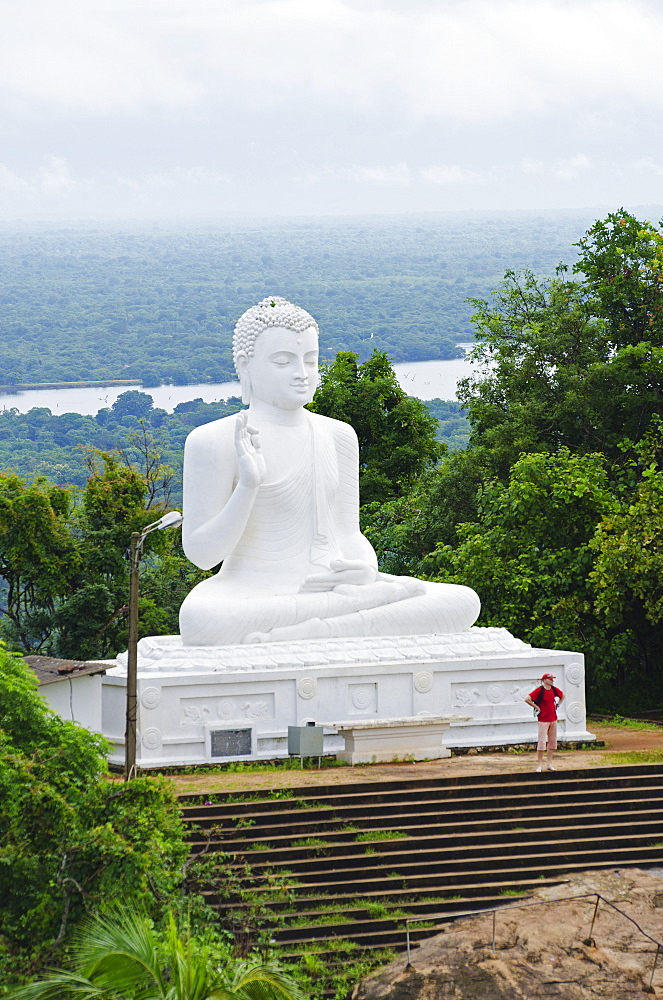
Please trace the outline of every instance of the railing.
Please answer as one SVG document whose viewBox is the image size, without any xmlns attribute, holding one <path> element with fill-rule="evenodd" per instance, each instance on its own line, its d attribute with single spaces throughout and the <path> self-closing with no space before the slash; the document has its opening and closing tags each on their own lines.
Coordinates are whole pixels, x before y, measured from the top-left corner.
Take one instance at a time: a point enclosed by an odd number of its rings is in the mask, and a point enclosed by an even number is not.
<svg viewBox="0 0 663 1000">
<path fill-rule="evenodd" d="M 492 952 L 496 951 L 496 916 L 498 912 L 508 912 L 512 910 L 571 901 L 595 899 L 595 905 L 588 937 L 582 940 L 584 945 L 595 947 L 595 942 L 592 935 L 598 911 L 599 903 L 603 902 L 633 924 L 641 934 L 656 946 L 656 950 L 648 986 L 644 988 L 646 992 L 653 992 L 652 986 L 654 975 L 663 944 L 644 931 L 636 921 L 614 904 L 598 893 L 589 893 L 580 895 L 548 900 L 544 900 L 470 910 L 458 911 L 451 913 L 441 913 L 429 915 L 434 919 L 444 917 L 444 922 L 467 916 L 485 915 L 492 912 L 493 916 L 492 925 Z M 405 920 L 407 949 L 407 968 L 411 968 L 411 952 L 410 929 L 409 924 L 422 921 L 420 917 L 412 917 Z"/>
</svg>

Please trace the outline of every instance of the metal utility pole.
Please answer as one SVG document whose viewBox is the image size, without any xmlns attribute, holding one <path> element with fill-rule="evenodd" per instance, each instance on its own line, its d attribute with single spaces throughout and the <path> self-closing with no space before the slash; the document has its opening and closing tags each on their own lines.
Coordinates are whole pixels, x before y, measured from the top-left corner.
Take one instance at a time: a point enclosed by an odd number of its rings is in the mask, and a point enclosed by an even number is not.
<svg viewBox="0 0 663 1000">
<path fill-rule="evenodd" d="M 137 736 L 137 685 L 139 601 L 139 575 L 144 539 L 151 531 L 181 526 L 183 518 L 179 511 L 170 511 L 158 520 L 149 525 L 141 532 L 134 532 L 131 536 L 129 552 L 130 570 L 129 618 L 127 668 L 126 706 L 125 751 L 124 780 L 129 781 L 135 776 L 136 768 Z"/>
<path fill-rule="evenodd" d="M 138 532 L 134 532 L 131 537 L 129 554 L 130 562 L 130 586 L 127 673 L 126 705 L 125 754 L 124 781 L 128 781 L 135 775 L 136 759 L 137 699 L 137 658 L 139 591 L 139 575 L 143 536 Z"/>
</svg>

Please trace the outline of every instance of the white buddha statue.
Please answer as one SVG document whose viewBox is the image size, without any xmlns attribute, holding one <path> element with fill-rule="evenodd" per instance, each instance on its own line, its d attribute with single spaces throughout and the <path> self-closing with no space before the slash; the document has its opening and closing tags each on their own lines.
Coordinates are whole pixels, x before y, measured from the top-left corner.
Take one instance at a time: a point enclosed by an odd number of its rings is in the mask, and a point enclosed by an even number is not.
<svg viewBox="0 0 663 1000">
<path fill-rule="evenodd" d="M 359 530 L 358 441 L 352 426 L 305 410 L 316 390 L 318 370 L 318 328 L 314 319 L 304 310 L 279 297 L 267 298 L 243 314 L 236 325 L 233 343 L 234 359 L 248 411 L 200 426 L 190 434 L 185 445 L 183 545 L 187 557 L 202 570 L 223 563 L 219 572 L 196 586 L 181 605 L 180 618 L 181 637 L 185 646 L 214 646 L 312 638 L 452 633 L 467 630 L 477 619 L 481 605 L 475 592 L 465 587 L 379 573 L 375 551 Z"/>
</svg>

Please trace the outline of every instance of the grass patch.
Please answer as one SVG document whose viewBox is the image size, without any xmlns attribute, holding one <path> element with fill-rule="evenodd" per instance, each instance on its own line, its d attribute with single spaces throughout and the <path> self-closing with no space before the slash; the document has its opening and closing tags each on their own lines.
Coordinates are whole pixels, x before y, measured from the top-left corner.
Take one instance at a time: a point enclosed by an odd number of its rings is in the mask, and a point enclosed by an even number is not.
<svg viewBox="0 0 663 1000">
<path fill-rule="evenodd" d="M 376 919 L 385 918 L 389 912 L 388 907 L 381 901 L 365 899 L 359 899 L 361 900 L 356 900 L 354 906 L 365 910 L 372 919 Z"/>
<path fill-rule="evenodd" d="M 270 845 L 264 842 L 254 842 L 248 846 L 247 850 L 254 851 L 266 851 L 270 850 Z"/>
<path fill-rule="evenodd" d="M 620 728 L 624 728 L 643 731 L 647 730 L 652 731 L 654 730 L 661 731 L 662 727 L 653 723 L 644 722 L 640 720 L 623 717 L 619 715 L 616 715 L 609 719 L 605 719 L 597 720 L 597 724 L 603 726 L 612 726 Z"/>
<path fill-rule="evenodd" d="M 369 855 L 375 855 L 378 853 L 376 849 L 377 848 L 371 847 L 370 846 L 365 848 L 364 853 L 364 854 Z"/>
<path fill-rule="evenodd" d="M 358 900 L 353 904 L 353 908 L 361 909 L 365 910 L 369 917 L 376 920 L 382 919 L 387 920 L 402 920 L 411 917 L 411 913 L 400 908 L 388 906 L 386 902 L 375 900 L 364 899 Z"/>
<path fill-rule="evenodd" d="M 348 825 L 343 826 L 339 832 L 344 833 L 353 833 L 358 832 L 359 828 L 351 824 L 346 824 Z"/>
<path fill-rule="evenodd" d="M 298 848 L 300 847 L 313 849 L 317 850 L 331 846 L 329 842 L 319 838 L 312 837 L 308 837 L 292 841 L 290 846 L 294 848 Z"/>
<path fill-rule="evenodd" d="M 311 926 L 311 927 L 350 923 L 356 919 L 341 912 L 314 915 L 304 915 L 287 921 L 287 928 L 293 928 Z"/>
<path fill-rule="evenodd" d="M 522 890 L 512 889 L 505 889 L 500 891 L 499 895 L 504 897 L 515 896 L 522 896 L 523 894 Z"/>
<path fill-rule="evenodd" d="M 355 942 L 337 938 L 331 938 L 324 941 L 316 942 L 308 942 L 306 945 L 306 952 L 321 953 L 327 952 L 340 953 L 344 954 L 350 952 L 357 951 L 360 946 Z"/>
<path fill-rule="evenodd" d="M 390 830 L 375 830 L 359 833 L 356 838 L 357 842 L 389 840 L 394 840 L 408 838 L 408 834 L 402 831 Z"/>
<path fill-rule="evenodd" d="M 644 751 L 614 752 L 602 755 L 598 762 L 598 766 L 606 764 L 614 765 L 625 764 L 663 763 L 663 749 L 660 750 L 654 749 Z"/>
<path fill-rule="evenodd" d="M 310 810 L 331 810 L 334 808 L 332 804 L 319 802 L 307 802 L 300 799 L 295 799 L 294 802 L 295 807 L 299 809 Z"/>
<path fill-rule="evenodd" d="M 329 968 L 314 952 L 302 955 L 297 965 L 287 966 L 287 971 L 291 972 L 308 994 L 313 998 L 321 996 L 322 990 L 326 991 L 331 1000 L 345 1000 L 352 992 L 356 984 L 378 968 L 394 960 L 397 956 L 394 951 L 382 950 L 344 956 L 342 968 Z"/>
<path fill-rule="evenodd" d="M 437 922 L 432 920 L 420 920 L 416 921 L 410 921 L 409 926 L 410 930 L 414 930 L 435 927 Z"/>
<path fill-rule="evenodd" d="M 247 829 L 255 825 L 256 822 L 255 819 L 249 818 L 245 818 L 242 817 L 238 818 L 234 818 L 230 821 L 234 823 L 237 830 L 243 829 Z"/>
<path fill-rule="evenodd" d="M 525 830 L 525 827 L 521 826 L 517 826 L 512 828 L 512 832 L 520 832 Z"/>
</svg>

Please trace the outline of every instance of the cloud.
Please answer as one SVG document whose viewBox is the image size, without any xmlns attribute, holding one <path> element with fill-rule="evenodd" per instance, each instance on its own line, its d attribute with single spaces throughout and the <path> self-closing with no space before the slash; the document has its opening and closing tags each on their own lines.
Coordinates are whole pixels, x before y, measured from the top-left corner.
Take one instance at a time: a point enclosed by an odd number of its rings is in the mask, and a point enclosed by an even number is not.
<svg viewBox="0 0 663 1000">
<path fill-rule="evenodd" d="M 388 109 L 395 115 L 419 121 L 447 121 L 462 124 L 554 114 L 565 108 L 570 115 L 590 114 L 593 106 L 604 103 L 617 115 L 636 105 L 658 109 L 663 108 L 663 65 L 658 48 L 663 31 L 663 8 L 637 0 L 484 0 L 422 0 L 409 4 L 372 0 L 187 0 L 58 0 L 25 0 L 4 11 L 0 44 L 0 97 L 8 108 L 24 113 L 49 109 L 62 114 L 140 114 L 157 107 L 168 113 L 218 104 L 250 113 L 292 105 L 365 114 Z"/>
<path fill-rule="evenodd" d="M 356 166 L 343 170 L 342 173 L 350 179 L 362 183 L 368 183 L 386 187 L 401 186 L 409 186 L 411 182 L 411 173 L 409 167 L 404 161 L 390 166 Z"/>
<path fill-rule="evenodd" d="M 420 175 L 424 181 L 437 185 L 444 185 L 474 183 L 482 183 L 482 178 L 479 173 L 461 168 L 459 165 L 442 165 L 425 168 L 420 171 Z"/>
<path fill-rule="evenodd" d="M 409 187 L 412 182 L 412 173 L 407 163 L 401 162 L 396 164 L 386 165 L 358 165 L 340 166 L 326 163 L 319 169 L 297 171 L 290 177 L 295 184 L 318 185 L 341 181 L 349 181 L 355 184 L 379 187 Z"/>
<path fill-rule="evenodd" d="M 578 154 L 573 157 L 568 159 L 561 159 L 556 161 L 551 168 L 551 173 L 556 177 L 562 180 L 572 180 L 578 177 L 582 173 L 590 169 L 592 165 L 588 157 L 583 154 Z"/>
<path fill-rule="evenodd" d="M 529 175 L 540 175 L 544 173 L 545 169 L 543 162 L 541 160 L 534 158 L 526 158 L 522 160 L 520 165 L 522 173 Z"/>
<path fill-rule="evenodd" d="M 647 157 L 636 161 L 633 165 L 634 169 L 640 172 L 652 174 L 656 176 L 663 176 L 663 164 L 657 162 L 651 157 Z"/>
<path fill-rule="evenodd" d="M 23 114 L 32 110 L 52 109 L 59 113 L 108 114 L 136 114 L 156 105 L 169 109 L 182 108 L 200 99 L 203 90 L 194 75 L 180 67 L 180 57 L 185 51 L 177 42 L 174 26 L 150 4 L 105 3 L 101 0 L 61 0 L 56 4 L 46 0 L 24 0 L 3 11 L 3 30 L 0 39 L 0 96 L 8 109 Z"/>
<path fill-rule="evenodd" d="M 32 200 L 41 196 L 47 197 L 68 194 L 75 186 L 67 164 L 65 158 L 54 156 L 48 156 L 43 164 L 27 176 L 22 177 L 10 169 L 4 164 L 0 163 L 0 190 Z"/>
<path fill-rule="evenodd" d="M 61 157 L 52 156 L 48 158 L 46 165 L 39 168 L 39 187 L 44 194 L 49 195 L 57 195 L 69 192 L 75 186 L 65 159 Z"/>
<path fill-rule="evenodd" d="M 136 177 L 119 176 L 113 179 L 118 187 L 130 189 L 135 193 L 147 197 L 158 191 L 162 192 L 172 190 L 199 188 L 205 188 L 226 187 L 232 183 L 232 179 L 229 173 L 211 170 L 201 167 L 195 167 L 183 168 L 177 167 L 170 169 L 163 169 L 140 174 Z"/>
<path fill-rule="evenodd" d="M 31 185 L 23 178 L 19 176 L 11 170 L 4 164 L 0 162 L 0 189 L 13 194 L 17 194 L 30 195 Z"/>
</svg>

